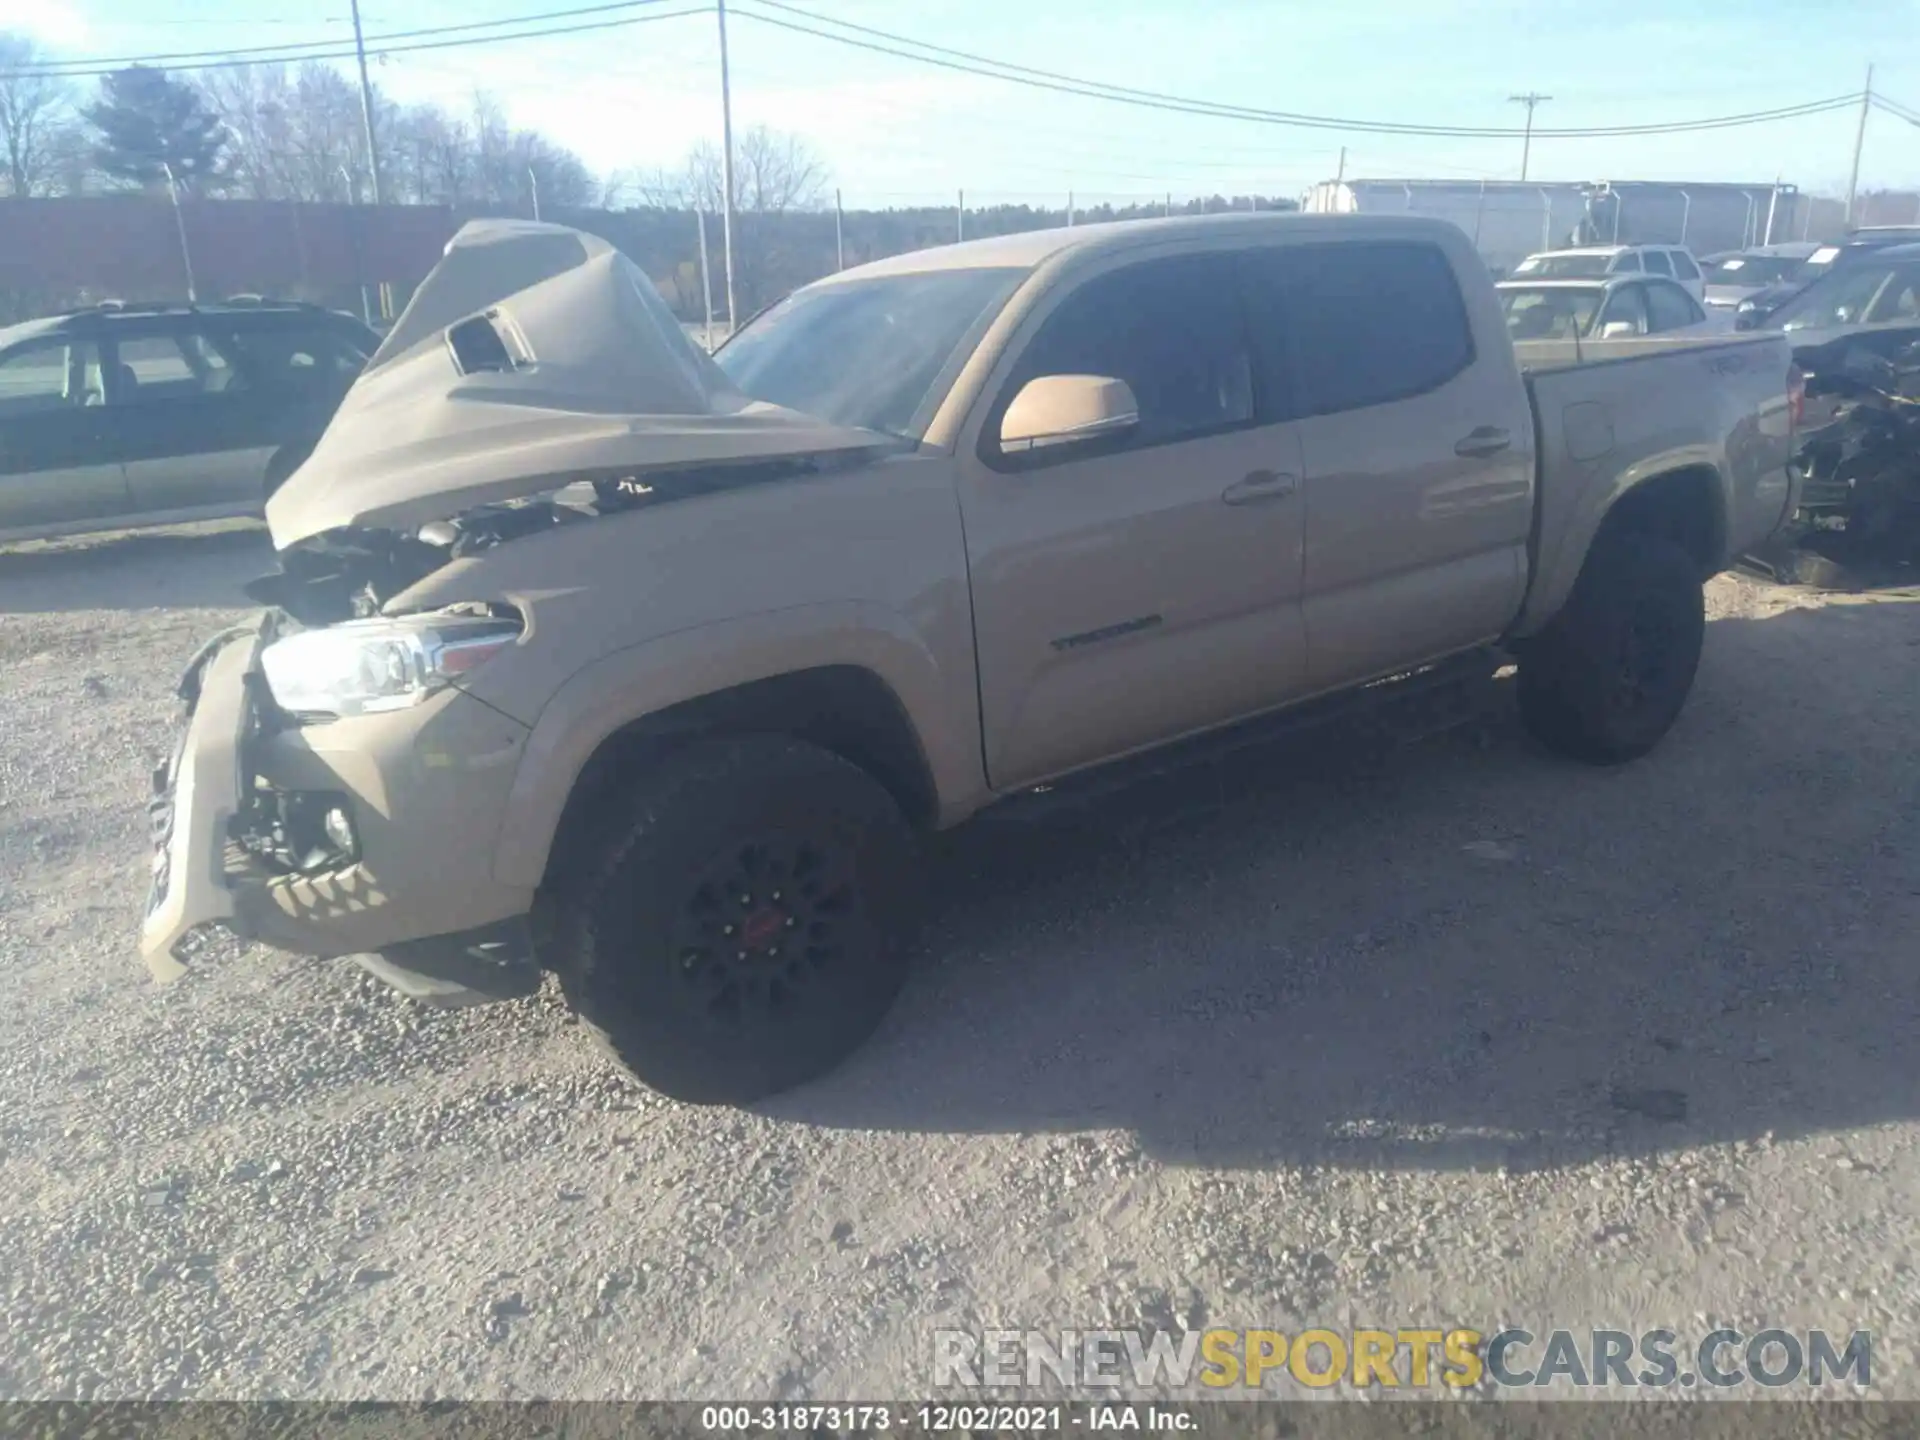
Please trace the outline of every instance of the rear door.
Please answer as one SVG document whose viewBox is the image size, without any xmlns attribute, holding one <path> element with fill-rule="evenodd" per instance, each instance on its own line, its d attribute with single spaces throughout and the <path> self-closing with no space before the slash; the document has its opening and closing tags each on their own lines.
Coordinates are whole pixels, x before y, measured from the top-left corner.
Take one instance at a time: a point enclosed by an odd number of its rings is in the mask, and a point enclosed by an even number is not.
<svg viewBox="0 0 1920 1440">
<path fill-rule="evenodd" d="M 1680 285 L 1648 281 L 1644 286 L 1650 333 L 1656 334 L 1685 330 L 1705 322 L 1704 312 Z"/>
<path fill-rule="evenodd" d="M 962 450 L 961 501 L 971 580 L 987 768 L 995 789 L 1011 788 L 1281 704 L 1298 695 L 1306 677 L 1299 600 L 1301 527 L 1299 427 L 1261 412 L 1253 357 L 1231 252 L 1201 252 L 1130 261 L 1072 284 L 1028 320 L 993 381 L 976 440 Z M 996 437 L 1005 408 L 1028 380 L 1053 375 L 1092 374 L 1125 380 L 1135 395 L 1140 421 L 1121 436 L 1020 455 L 1001 455 Z"/>
<path fill-rule="evenodd" d="M 0 357 L 0 532 L 52 528 L 108 519 L 126 512 L 130 505 L 127 485 L 110 430 L 111 418 L 105 406 L 100 352 L 91 340 L 51 337 L 22 343 Z"/>
<path fill-rule="evenodd" d="M 120 413 L 127 478 L 136 507 L 144 514 L 201 511 L 243 512 L 263 504 L 266 467 L 276 447 L 269 417 L 226 344 L 212 336 L 193 318 L 116 326 L 109 343 L 109 403 Z"/>
<path fill-rule="evenodd" d="M 1372 678 L 1494 639 L 1511 622 L 1524 584 L 1525 551 L 1532 515 L 1531 419 L 1524 390 L 1495 305 L 1487 303 L 1476 327 L 1457 282 L 1454 261 L 1436 241 L 1396 241 L 1287 245 L 1258 251 L 1249 259 L 1250 313 L 1258 330 L 1264 314 L 1284 313 L 1292 340 L 1305 475 L 1305 552 L 1302 591 L 1310 683 L 1317 692 Z"/>
</svg>

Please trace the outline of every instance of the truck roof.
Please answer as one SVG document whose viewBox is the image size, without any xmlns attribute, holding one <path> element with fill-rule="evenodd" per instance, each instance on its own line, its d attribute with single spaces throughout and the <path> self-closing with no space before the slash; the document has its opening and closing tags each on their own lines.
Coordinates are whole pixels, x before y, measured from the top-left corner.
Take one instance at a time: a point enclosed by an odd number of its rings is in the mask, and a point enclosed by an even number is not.
<svg viewBox="0 0 1920 1440">
<path fill-rule="evenodd" d="M 1231 232 L 1256 237 L 1264 233 L 1294 235 L 1305 232 L 1332 238 L 1408 239 L 1437 236 L 1458 229 L 1447 221 L 1419 216 L 1372 216 L 1353 214 L 1313 214 L 1280 211 L 1131 220 L 1014 233 L 934 247 L 877 260 L 814 283 L 824 285 L 890 275 L 974 268 L 1031 269 L 1066 251 L 1094 252 L 1124 249 L 1170 240 Z"/>
</svg>

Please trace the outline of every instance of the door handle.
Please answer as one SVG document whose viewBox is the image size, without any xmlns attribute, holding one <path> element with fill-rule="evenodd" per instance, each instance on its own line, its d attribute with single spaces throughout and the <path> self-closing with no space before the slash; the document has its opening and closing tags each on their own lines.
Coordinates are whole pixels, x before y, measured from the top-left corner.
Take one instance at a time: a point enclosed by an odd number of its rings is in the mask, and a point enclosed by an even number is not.
<svg viewBox="0 0 1920 1440">
<path fill-rule="evenodd" d="M 1255 470 L 1222 492 L 1222 502 L 1231 505 L 1244 505 L 1285 498 L 1292 495 L 1298 487 L 1298 477 L 1292 474 L 1267 470 Z"/>
<path fill-rule="evenodd" d="M 1510 447 L 1511 439 L 1508 431 L 1491 426 L 1479 426 L 1455 444 L 1454 452 L 1461 457 L 1484 458 L 1504 451 Z"/>
</svg>

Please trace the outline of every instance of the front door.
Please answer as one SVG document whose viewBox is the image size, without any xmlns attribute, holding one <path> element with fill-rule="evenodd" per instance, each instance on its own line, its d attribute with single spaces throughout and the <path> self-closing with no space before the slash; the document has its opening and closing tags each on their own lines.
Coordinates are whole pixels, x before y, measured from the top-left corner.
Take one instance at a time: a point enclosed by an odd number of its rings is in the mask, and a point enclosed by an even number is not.
<svg viewBox="0 0 1920 1440">
<path fill-rule="evenodd" d="M 98 348 L 90 341 L 51 337 L 23 343 L 0 358 L 0 532 L 17 532 L 84 524 L 124 513 L 129 507 L 128 490 L 109 430 Z"/>
<path fill-rule="evenodd" d="M 1302 686 L 1300 448 L 1296 426 L 1268 422 L 1231 254 L 1191 253 L 1137 261 L 1089 278 L 1029 318 L 994 389 L 977 445 L 962 455 L 961 499 L 970 567 L 988 775 L 996 789 L 1013 788 L 1283 703 Z M 1136 396 L 1140 422 L 1119 437 L 1010 456 L 998 450 L 999 420 L 1016 392 L 1033 377 L 1085 373 L 1124 380 Z"/>
</svg>

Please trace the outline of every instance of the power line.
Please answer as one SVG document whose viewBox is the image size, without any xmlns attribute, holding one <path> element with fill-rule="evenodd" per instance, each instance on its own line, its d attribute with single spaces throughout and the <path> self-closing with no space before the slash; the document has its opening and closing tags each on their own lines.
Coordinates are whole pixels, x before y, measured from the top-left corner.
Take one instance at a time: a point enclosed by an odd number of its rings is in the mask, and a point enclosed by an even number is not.
<svg viewBox="0 0 1920 1440">
<path fill-rule="evenodd" d="M 1909 107 L 1894 101 L 1882 93 L 1876 91 L 1872 97 L 1872 102 L 1875 107 L 1915 125 L 1920 127 L 1920 113 Z"/>
<path fill-rule="evenodd" d="M 1034 88 L 1175 112 L 1305 128 L 1436 137 L 1523 138 L 1525 128 L 1427 125 L 1398 122 L 1372 121 L 1243 107 L 1095 81 L 1003 61 L 816 14 L 778 0 L 752 0 L 756 4 L 874 38 L 860 39 L 749 9 L 736 12 L 761 23 L 852 47 Z M 1765 110 L 1698 120 L 1615 126 L 1543 128 L 1533 134 L 1563 138 L 1591 138 L 1704 131 L 1820 114 L 1851 107 L 1862 98 L 1856 93 Z"/>
<path fill-rule="evenodd" d="M 356 52 L 342 40 L 330 39 L 227 49 L 170 52 L 61 61 L 4 72 L 7 78 L 41 76 L 76 78 L 108 74 L 131 65 L 158 65 L 173 69 L 190 70 L 353 57 Z M 447 46 L 388 43 L 624 11 L 661 4 L 667 0 L 613 0 L 609 3 L 486 20 L 367 35 L 368 50 L 396 53 Z M 667 15 L 635 15 L 602 22 L 525 33 L 479 36 L 457 43 L 479 44 L 596 29 L 702 13 L 709 7 L 704 5 Z"/>
</svg>

